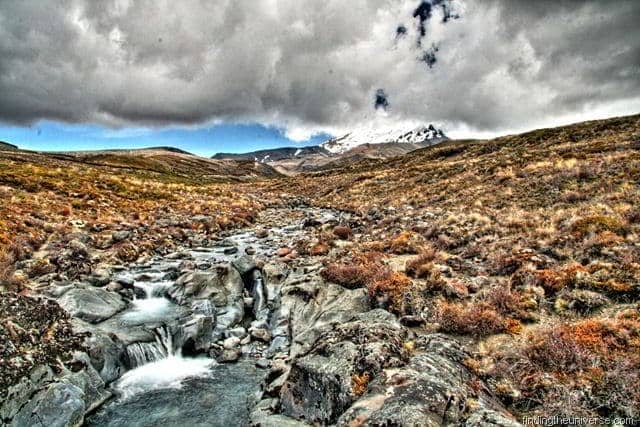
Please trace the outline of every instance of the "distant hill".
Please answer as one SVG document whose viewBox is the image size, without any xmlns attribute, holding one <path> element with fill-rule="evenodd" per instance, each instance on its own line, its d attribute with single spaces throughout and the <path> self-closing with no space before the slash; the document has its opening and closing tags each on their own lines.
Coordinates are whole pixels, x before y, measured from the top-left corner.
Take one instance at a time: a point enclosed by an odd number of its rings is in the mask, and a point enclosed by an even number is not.
<svg viewBox="0 0 640 427">
<path fill-rule="evenodd" d="M 237 182 L 268 178 L 274 178 L 283 176 L 269 165 L 252 161 L 215 160 L 194 155 L 182 150 L 170 147 L 156 147 L 130 150 L 126 149 L 62 152 L 38 152 L 15 149 L 12 145 L 8 144 L 6 149 L 0 146 L 1 158 L 32 162 L 36 164 L 46 164 L 60 161 L 93 166 L 115 168 L 156 174 L 176 176 L 191 180 L 195 179 L 206 182 Z"/>
<path fill-rule="evenodd" d="M 0 141 L 0 150 L 18 150 L 18 147 L 15 145 L 2 141 Z"/>
<path fill-rule="evenodd" d="M 353 162 L 365 159 L 385 159 L 402 155 L 415 150 L 440 143 L 448 139 L 444 133 L 432 125 L 418 127 L 408 131 L 400 129 L 381 131 L 371 130 L 354 132 L 338 138 L 334 138 L 318 146 L 302 147 L 288 147 L 255 151 L 241 154 L 219 153 L 212 157 L 216 159 L 241 160 L 250 160 L 268 164 L 280 172 L 289 175 L 301 172 L 324 170 L 336 167 L 341 167 Z"/>
</svg>

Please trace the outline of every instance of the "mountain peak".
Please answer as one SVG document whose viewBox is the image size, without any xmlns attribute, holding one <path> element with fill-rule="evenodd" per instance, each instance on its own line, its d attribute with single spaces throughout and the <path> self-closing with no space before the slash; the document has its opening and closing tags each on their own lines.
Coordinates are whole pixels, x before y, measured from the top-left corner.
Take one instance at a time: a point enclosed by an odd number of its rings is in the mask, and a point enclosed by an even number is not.
<svg viewBox="0 0 640 427">
<path fill-rule="evenodd" d="M 360 145 L 367 144 L 396 143 L 403 143 L 424 144 L 428 142 L 436 143 L 448 138 L 441 129 L 436 128 L 433 124 L 419 126 L 409 131 L 405 128 L 377 129 L 364 129 L 354 131 L 343 136 L 331 139 L 322 144 L 321 147 L 334 154 L 340 154 Z"/>
</svg>

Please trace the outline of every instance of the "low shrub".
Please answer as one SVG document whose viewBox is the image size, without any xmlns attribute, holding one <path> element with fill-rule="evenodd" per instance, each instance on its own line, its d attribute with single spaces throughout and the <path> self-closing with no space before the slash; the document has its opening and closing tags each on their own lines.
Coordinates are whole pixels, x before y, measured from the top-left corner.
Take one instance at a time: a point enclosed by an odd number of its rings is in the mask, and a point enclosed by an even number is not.
<svg viewBox="0 0 640 427">
<path fill-rule="evenodd" d="M 387 245 L 389 251 L 395 254 L 401 255 L 404 254 L 415 254 L 419 253 L 422 249 L 423 243 L 419 235 L 411 232 L 406 231 L 401 233 L 389 241 Z"/>
<path fill-rule="evenodd" d="M 626 235 L 628 230 L 626 225 L 619 219 L 615 217 L 602 215 L 594 215 L 586 217 L 580 218 L 571 225 L 571 231 L 579 236 L 584 236 L 591 233 L 599 233 L 607 231 L 623 236 Z"/>
<path fill-rule="evenodd" d="M 432 268 L 432 262 L 436 259 L 437 255 L 437 251 L 431 247 L 422 250 L 419 255 L 415 258 L 406 262 L 405 271 L 410 277 L 417 278 L 422 278 L 428 276 Z"/>
<path fill-rule="evenodd" d="M 445 301 L 439 301 L 436 306 L 435 313 L 435 320 L 440 326 L 440 330 L 443 332 L 466 335 L 470 335 L 476 338 L 495 334 L 505 332 L 510 325 L 504 317 L 488 304 L 484 302 L 475 302 L 467 304 L 459 303 L 452 303 Z"/>
<path fill-rule="evenodd" d="M 369 272 L 363 265 L 348 264 L 334 263 L 329 265 L 321 271 L 321 276 L 327 281 L 338 284 L 350 289 L 360 288 L 366 286 L 370 276 Z"/>
<path fill-rule="evenodd" d="M 399 315 L 412 314 L 419 310 L 419 305 L 420 295 L 416 295 L 417 289 L 413 287 L 413 282 L 404 274 L 399 272 L 381 271 L 367 284 L 368 293 L 371 300 L 375 306 L 381 307 Z"/>
<path fill-rule="evenodd" d="M 341 225 L 334 227 L 333 232 L 334 235 L 340 239 L 345 240 L 346 240 L 350 239 L 353 235 L 352 229 L 350 227 L 346 226 L 339 226 Z"/>
</svg>

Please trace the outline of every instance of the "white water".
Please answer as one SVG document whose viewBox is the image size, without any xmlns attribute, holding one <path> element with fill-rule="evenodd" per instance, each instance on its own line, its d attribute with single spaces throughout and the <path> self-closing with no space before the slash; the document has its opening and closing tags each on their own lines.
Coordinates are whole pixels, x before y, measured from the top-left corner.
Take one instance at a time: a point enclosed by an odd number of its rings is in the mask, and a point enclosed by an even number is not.
<svg viewBox="0 0 640 427">
<path fill-rule="evenodd" d="M 123 314 L 122 318 L 127 322 L 133 324 L 139 324 L 147 322 L 152 322 L 161 321 L 167 317 L 175 307 L 168 299 L 161 297 L 153 297 L 155 298 L 141 299 L 136 299 L 132 301 L 129 311 Z"/>
<path fill-rule="evenodd" d="M 135 281 L 134 286 L 143 290 L 145 294 L 146 298 L 151 298 L 161 296 L 168 287 L 172 285 L 172 281 Z"/>
<path fill-rule="evenodd" d="M 166 388 L 180 388 L 183 380 L 187 378 L 194 377 L 205 376 L 210 373 L 210 368 L 217 362 L 208 358 L 184 358 L 180 356 L 171 355 L 166 358 L 153 362 L 149 363 L 127 372 L 116 382 L 115 389 L 119 391 L 125 399 L 139 393 Z"/>
</svg>

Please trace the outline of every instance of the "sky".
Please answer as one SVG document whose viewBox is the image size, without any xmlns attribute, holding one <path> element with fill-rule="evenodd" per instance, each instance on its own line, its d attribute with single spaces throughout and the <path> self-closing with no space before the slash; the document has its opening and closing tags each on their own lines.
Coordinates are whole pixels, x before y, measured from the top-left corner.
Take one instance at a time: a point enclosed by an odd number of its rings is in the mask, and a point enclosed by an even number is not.
<svg viewBox="0 0 640 427">
<path fill-rule="evenodd" d="M 202 155 L 296 145 L 312 145 L 359 128 L 411 127 L 432 122 L 451 137 L 488 137 L 585 120 L 640 113 L 640 1 L 630 0 L 537 0 L 214 0 L 101 0 L 0 0 L 0 140 L 37 150 L 73 150 L 171 145 Z"/>
</svg>

